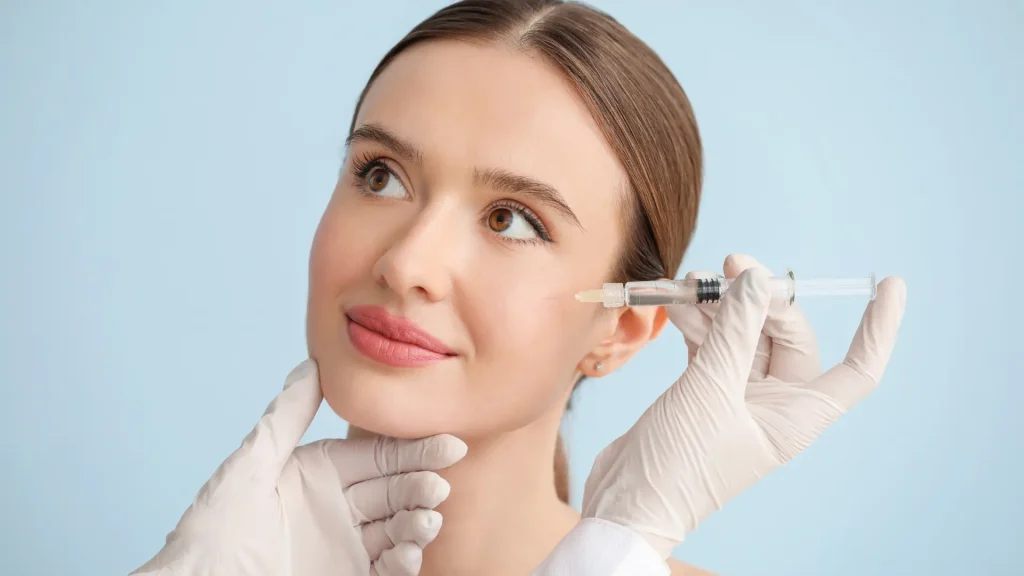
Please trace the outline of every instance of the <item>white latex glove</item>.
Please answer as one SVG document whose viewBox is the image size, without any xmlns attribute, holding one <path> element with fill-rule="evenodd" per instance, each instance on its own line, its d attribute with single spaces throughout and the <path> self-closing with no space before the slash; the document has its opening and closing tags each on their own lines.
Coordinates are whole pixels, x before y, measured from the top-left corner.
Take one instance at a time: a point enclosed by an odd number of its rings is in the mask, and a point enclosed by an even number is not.
<svg viewBox="0 0 1024 576">
<path fill-rule="evenodd" d="M 434 472 L 458 462 L 467 453 L 465 444 L 453 436 L 442 435 L 414 441 L 387 439 L 322 440 L 295 448 L 323 402 L 316 363 L 307 359 L 288 375 L 284 388 L 237 451 L 225 461 L 203 487 L 157 555 L 133 575 L 306 576 L 413 576 L 419 573 L 423 548 L 436 537 L 441 524 L 440 514 L 432 509 L 448 497 L 450 485 Z"/>
<path fill-rule="evenodd" d="M 886 278 L 879 284 L 876 299 L 869 304 L 844 361 L 822 374 L 815 336 L 798 307 L 774 303 L 769 313 L 768 272 L 749 257 L 733 256 L 726 260 L 726 276 L 735 276 L 744 269 L 719 305 L 668 307 L 669 316 L 685 335 L 691 361 L 682 376 L 640 418 L 634 426 L 599 454 L 584 489 L 583 515 L 627 526 L 647 540 L 664 558 L 703 520 L 735 496 L 802 452 L 829 426 L 876 387 L 889 360 L 905 307 L 906 287 L 900 278 Z"/>
</svg>

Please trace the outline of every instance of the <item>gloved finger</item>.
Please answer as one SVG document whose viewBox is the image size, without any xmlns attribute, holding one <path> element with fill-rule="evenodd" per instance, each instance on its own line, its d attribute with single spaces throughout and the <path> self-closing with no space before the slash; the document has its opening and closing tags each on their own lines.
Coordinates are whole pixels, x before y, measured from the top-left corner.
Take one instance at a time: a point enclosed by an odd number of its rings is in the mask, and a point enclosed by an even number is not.
<svg viewBox="0 0 1024 576">
<path fill-rule="evenodd" d="M 698 304 L 694 306 L 671 306 L 666 308 L 670 318 L 683 333 L 688 350 L 688 363 L 692 362 L 698 348 L 703 341 L 720 306 L 720 302 Z M 771 353 L 771 339 L 764 333 L 759 338 L 757 348 L 748 380 L 757 381 L 763 380 L 767 376 Z M 730 266 L 730 258 L 726 259 L 727 264 L 723 267 L 724 275 L 701 271 L 687 273 L 684 279 L 695 279 L 720 278 L 735 279 L 743 270 L 734 265 Z"/>
<path fill-rule="evenodd" d="M 757 346 L 751 368 L 749 380 L 756 382 L 763 381 L 768 375 L 773 353 L 772 340 L 766 332 L 768 319 L 766 319 L 766 325 L 762 328 L 762 332 L 758 339 Z M 770 271 L 758 263 L 751 257 L 739 254 L 730 254 L 723 263 L 723 273 L 726 278 L 731 280 L 736 278 L 745 270 L 756 266 L 764 269 L 767 274 L 771 275 Z M 769 306 L 767 318 L 771 317 L 774 308 L 779 305 L 773 301 Z"/>
<path fill-rule="evenodd" d="M 688 350 L 688 363 L 692 361 L 711 326 L 711 322 L 714 314 L 717 310 L 718 304 L 687 305 L 669 306 L 665 307 L 666 313 L 670 320 L 681 332 Z M 704 271 L 690 271 L 683 278 L 687 280 L 692 280 L 717 277 L 715 273 Z"/>
<path fill-rule="evenodd" d="M 422 563 L 422 549 L 415 544 L 408 542 L 402 542 L 383 552 L 378 560 L 372 563 L 370 572 L 371 576 L 418 576 Z"/>
<path fill-rule="evenodd" d="M 834 399 L 848 410 L 874 390 L 877 386 L 890 359 L 896 340 L 898 329 L 903 317 L 906 300 L 906 286 L 902 279 L 890 276 L 879 283 L 875 300 L 869 303 L 844 361 L 810 383 L 810 387 Z"/>
<path fill-rule="evenodd" d="M 450 485 L 436 473 L 428 471 L 419 471 L 372 479 L 355 484 L 345 490 L 346 498 L 350 505 L 354 519 L 359 524 L 385 519 L 402 510 L 433 509 L 447 498 L 450 492 Z"/>
<path fill-rule="evenodd" d="M 286 378 L 283 391 L 271 402 L 260 420 L 243 441 L 240 447 L 225 460 L 199 495 L 205 497 L 215 492 L 226 481 L 233 479 L 248 483 L 255 479 L 275 486 L 282 469 L 311 423 L 322 401 L 317 365 L 312 359 L 307 359 L 292 370 Z"/>
<path fill-rule="evenodd" d="M 682 378 L 681 382 L 691 383 L 694 379 L 720 388 L 729 395 L 738 394 L 742 398 L 770 300 L 767 274 L 763 269 L 753 268 L 744 272 L 737 278 L 723 298 L 706 339 L 687 371 L 696 369 L 696 376 L 690 379 Z"/>
<path fill-rule="evenodd" d="M 444 469 L 456 463 L 464 457 L 467 451 L 466 444 L 454 436 L 447 434 L 442 434 L 421 439 L 409 440 L 383 437 L 352 439 L 332 445 L 330 457 L 335 464 L 344 487 L 373 478 L 383 477 L 408 472 Z"/>
<path fill-rule="evenodd" d="M 364 545 L 371 560 L 377 560 L 384 551 L 402 542 L 410 542 L 422 548 L 435 539 L 442 525 L 442 517 L 440 513 L 429 509 L 418 509 L 416 510 L 401 510 L 391 517 L 384 520 L 375 521 L 362 526 L 362 536 Z"/>
<path fill-rule="evenodd" d="M 770 340 L 769 346 L 770 360 L 766 374 L 783 381 L 805 383 L 810 381 L 822 373 L 819 349 L 816 334 L 797 302 L 790 304 L 782 301 L 774 300 L 770 306 L 763 331 Z M 745 269 L 764 266 L 751 256 L 740 254 L 734 254 L 727 257 L 724 265 L 726 276 L 737 275 Z"/>
</svg>

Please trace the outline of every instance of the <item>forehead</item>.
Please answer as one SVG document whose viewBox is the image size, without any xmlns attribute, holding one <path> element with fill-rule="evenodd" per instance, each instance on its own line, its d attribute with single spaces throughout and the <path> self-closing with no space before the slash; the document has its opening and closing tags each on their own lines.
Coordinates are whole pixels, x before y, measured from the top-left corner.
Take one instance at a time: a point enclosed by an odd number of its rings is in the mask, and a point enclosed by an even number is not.
<svg viewBox="0 0 1024 576">
<path fill-rule="evenodd" d="M 437 41 L 416 45 L 398 56 L 373 83 L 361 106 L 356 124 L 379 123 L 424 151 L 424 164 L 447 170 L 464 170 L 498 168 L 540 180 L 560 190 L 585 227 L 599 212 L 608 213 L 624 187 L 626 175 L 592 115 L 562 73 L 541 56 L 497 44 L 481 45 L 455 41 Z"/>
</svg>

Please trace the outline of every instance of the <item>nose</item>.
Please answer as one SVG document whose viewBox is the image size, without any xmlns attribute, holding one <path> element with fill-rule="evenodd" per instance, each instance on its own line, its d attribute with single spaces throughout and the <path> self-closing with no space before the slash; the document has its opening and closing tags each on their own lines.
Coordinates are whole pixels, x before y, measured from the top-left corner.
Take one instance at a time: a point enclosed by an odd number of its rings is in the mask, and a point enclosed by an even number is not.
<svg viewBox="0 0 1024 576">
<path fill-rule="evenodd" d="M 454 206 L 439 202 L 428 206 L 418 214 L 410 227 L 396 234 L 393 244 L 376 262 L 373 269 L 373 277 L 378 283 L 405 298 L 416 297 L 432 302 L 442 301 L 448 297 L 452 290 L 454 269 L 459 258 L 459 251 L 464 251 L 468 240 L 458 232 L 466 227 L 456 222 L 458 217 Z"/>
</svg>

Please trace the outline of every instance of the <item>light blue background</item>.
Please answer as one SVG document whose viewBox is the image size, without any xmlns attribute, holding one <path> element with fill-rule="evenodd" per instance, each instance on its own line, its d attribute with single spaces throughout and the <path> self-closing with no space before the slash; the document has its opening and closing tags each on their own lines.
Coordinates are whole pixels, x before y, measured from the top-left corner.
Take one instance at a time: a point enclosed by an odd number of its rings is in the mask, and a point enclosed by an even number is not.
<svg viewBox="0 0 1024 576">
<path fill-rule="evenodd" d="M 305 264 L 314 227 L 331 191 L 356 95 L 383 52 L 442 2 L 174 2 L 5 0 L 0 6 L 0 378 L 4 394 L 0 407 L 0 574 L 124 574 L 150 557 L 217 464 L 238 445 L 304 352 Z M 909 303 L 899 345 L 880 389 L 796 461 L 730 503 L 678 549 L 681 559 L 729 575 L 1021 574 L 1023 394 L 1015 362 L 1021 353 L 1020 257 L 1024 174 L 1024 9 L 1021 2 L 808 2 L 598 2 L 664 56 L 693 100 L 706 146 L 707 177 L 699 229 L 683 268 L 717 269 L 730 251 L 749 252 L 779 272 L 789 266 L 802 275 L 900 274 L 908 281 Z M 569 423 L 576 501 L 595 453 L 625 430 L 685 365 L 679 333 L 669 330 L 623 371 L 585 386 Z M 858 323 L 862 302 L 807 303 L 827 363 L 839 361 Z M 325 408 L 308 438 L 342 434 L 344 425 Z"/>
</svg>

